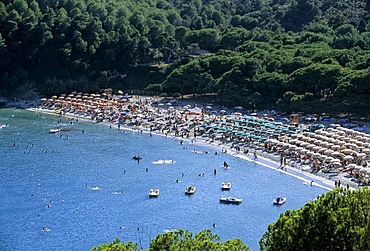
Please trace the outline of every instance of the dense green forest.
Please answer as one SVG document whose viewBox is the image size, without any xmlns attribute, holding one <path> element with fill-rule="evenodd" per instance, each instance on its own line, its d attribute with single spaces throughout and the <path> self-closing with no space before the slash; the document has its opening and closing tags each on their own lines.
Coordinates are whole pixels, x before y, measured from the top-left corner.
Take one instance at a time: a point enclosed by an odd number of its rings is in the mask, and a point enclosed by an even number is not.
<svg viewBox="0 0 370 251">
<path fill-rule="evenodd" d="M 33 88 L 42 95 L 66 93 L 73 91 L 95 92 L 108 87 L 129 92 L 135 89 L 170 95 L 177 93 L 182 95 L 214 93 L 218 102 L 229 107 L 240 105 L 248 109 L 274 108 L 289 112 L 293 111 L 338 113 L 351 113 L 366 117 L 370 116 L 370 86 L 367 81 L 370 74 L 370 2 L 363 0 L 196 0 L 191 1 L 168 0 L 2 0 L 0 6 L 0 96 L 16 97 Z"/>
<path fill-rule="evenodd" d="M 323 251 L 342 250 L 370 250 L 370 217 L 369 213 L 370 205 L 370 191 L 367 187 L 355 190 L 347 190 L 342 188 L 333 190 L 313 201 L 308 203 L 298 210 L 288 210 L 280 215 L 279 219 L 268 227 L 268 231 L 266 231 L 260 241 L 261 250 L 271 251 L 278 250 L 319 250 Z"/>
</svg>

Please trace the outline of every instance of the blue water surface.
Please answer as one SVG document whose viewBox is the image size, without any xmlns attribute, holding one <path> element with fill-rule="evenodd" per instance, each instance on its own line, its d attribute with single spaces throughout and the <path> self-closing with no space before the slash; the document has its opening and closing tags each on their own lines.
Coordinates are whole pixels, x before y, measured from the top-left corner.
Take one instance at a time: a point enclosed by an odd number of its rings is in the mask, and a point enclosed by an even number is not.
<svg viewBox="0 0 370 251">
<path fill-rule="evenodd" d="M 5 125 L 0 132 L 0 250 L 88 250 L 103 243 L 111 242 L 117 237 L 125 242 L 132 241 L 137 243 L 143 248 L 148 248 L 151 239 L 160 233 L 173 229 L 185 229 L 195 233 L 209 228 L 223 240 L 239 238 L 253 250 L 259 250 L 258 242 L 270 223 L 274 222 L 280 214 L 289 209 L 298 209 L 324 192 L 322 188 L 303 185 L 302 181 L 260 165 L 225 154 L 220 153 L 216 155 L 214 149 L 187 142 L 181 143 L 176 139 L 112 128 L 105 124 L 99 124 L 81 120 L 71 123 L 65 118 L 17 109 L 0 109 L 0 123 Z M 232 196 L 242 198 L 244 202 L 239 205 L 231 205 L 219 204 L 219 198 L 223 196 Z M 280 207 L 273 206 L 272 201 L 278 194 L 288 198 L 287 203 Z M 49 129 L 56 128 L 59 119 L 64 128 L 72 128 L 70 132 L 49 133 Z M 196 185 L 197 191 L 193 196 L 185 196 L 184 191 L 187 185 Z M 151 188 L 160 188 L 159 198 L 149 198 L 148 193 Z M 231 191 L 221 191 L 220 184 L 225 181 L 230 181 L 232 185 Z M 154 164 L 159 160 L 175 160 L 174 164 Z M 222 168 L 224 160 L 231 166 L 227 171 Z M 139 155 L 143 158 L 138 162 L 131 158 L 135 155 Z M 43 231 L 43 227 L 48 227 L 51 231 Z"/>
</svg>

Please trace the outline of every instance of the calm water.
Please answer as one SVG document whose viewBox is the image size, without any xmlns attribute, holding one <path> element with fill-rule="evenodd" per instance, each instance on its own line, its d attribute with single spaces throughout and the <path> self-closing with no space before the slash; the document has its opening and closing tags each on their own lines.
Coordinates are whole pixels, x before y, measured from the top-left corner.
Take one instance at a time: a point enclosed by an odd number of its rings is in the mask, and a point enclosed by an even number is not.
<svg viewBox="0 0 370 251">
<path fill-rule="evenodd" d="M 56 127 L 58 117 L 39 114 L 22 110 L 8 109 L 0 109 L 0 123 L 10 125 L 0 130 L 0 250 L 89 250 L 93 247 L 111 241 L 117 237 L 126 242 L 131 240 L 140 244 L 143 248 L 147 248 L 151 239 L 167 230 L 181 228 L 196 232 L 208 228 L 220 236 L 222 241 L 233 238 L 240 238 L 254 250 L 259 250 L 258 241 L 266 230 L 268 225 L 276 220 L 282 212 L 288 209 L 297 209 L 326 191 L 320 188 L 303 185 L 302 181 L 259 165 L 224 154 L 215 155 L 213 150 L 198 145 L 184 144 L 180 145 L 178 140 L 123 130 L 111 129 L 106 125 L 80 121 L 70 126 L 66 118 L 61 118 L 66 127 L 71 127 L 72 131 L 50 134 L 49 130 Z M 242 205 L 225 205 L 219 203 L 219 197 L 227 195 L 243 198 Z M 281 207 L 272 206 L 272 199 L 279 194 L 288 197 L 287 203 Z M 184 196 L 184 188 L 189 185 L 197 186 L 197 192 L 192 196 Z M 148 199 L 148 191 L 152 188 L 160 188 L 160 198 Z M 232 181 L 231 191 L 221 191 L 220 184 L 224 181 Z M 175 164 L 153 164 L 158 160 L 175 160 Z M 223 161 L 228 161 L 230 170 L 222 170 Z M 131 158 L 135 155 L 143 156 L 139 164 Z M 194 153 L 193 150 L 210 152 L 208 154 Z M 45 232 L 41 229 L 46 226 L 52 231 Z M 202 172 L 206 174 L 202 177 L 197 175 Z M 216 167 L 217 175 L 212 173 Z M 174 182 L 178 179 L 182 180 L 178 183 Z M 217 223 L 214 229 L 212 223 Z"/>
</svg>

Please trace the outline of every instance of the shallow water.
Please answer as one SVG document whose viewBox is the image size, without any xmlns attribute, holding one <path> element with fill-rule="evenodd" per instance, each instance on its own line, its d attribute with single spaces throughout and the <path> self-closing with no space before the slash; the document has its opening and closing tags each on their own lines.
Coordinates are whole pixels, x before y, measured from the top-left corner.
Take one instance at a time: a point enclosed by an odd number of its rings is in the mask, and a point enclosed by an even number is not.
<svg viewBox="0 0 370 251">
<path fill-rule="evenodd" d="M 302 181 L 259 165 L 225 154 L 214 155 L 214 149 L 187 143 L 181 145 L 178 140 L 133 131 L 111 129 L 105 124 L 96 124 L 89 121 L 80 121 L 69 124 L 67 118 L 62 118 L 63 126 L 73 130 L 50 135 L 49 130 L 56 127 L 59 117 L 15 109 L 0 109 L 0 123 L 10 125 L 0 129 L 0 194 L 0 250 L 89 250 L 93 247 L 113 240 L 117 237 L 126 242 L 130 241 L 137 242 L 142 248 L 147 248 L 151 239 L 167 230 L 182 228 L 195 233 L 207 227 L 220 236 L 222 241 L 233 238 L 240 238 L 253 250 L 259 250 L 258 241 L 266 230 L 268 225 L 276 220 L 283 211 L 290 209 L 297 209 L 324 192 L 322 188 L 303 185 Z M 239 205 L 227 205 L 219 203 L 219 198 L 228 195 L 243 198 L 243 203 Z M 273 206 L 272 201 L 278 194 L 288 198 L 287 203 L 280 207 Z M 187 185 L 196 185 L 197 191 L 193 196 L 185 196 L 184 191 Z M 160 188 L 159 198 L 149 198 L 148 193 L 151 188 Z M 221 191 L 220 185 L 224 181 L 230 181 L 232 185 L 231 191 Z M 142 158 L 139 163 L 131 158 L 139 154 Z M 231 167 L 227 170 L 222 169 L 224 160 Z M 160 160 L 174 160 L 174 163 L 164 162 Z M 47 226 L 51 231 L 42 231 Z M 218 172 L 214 176 L 214 168 Z M 204 176 L 197 175 L 204 172 Z"/>
</svg>

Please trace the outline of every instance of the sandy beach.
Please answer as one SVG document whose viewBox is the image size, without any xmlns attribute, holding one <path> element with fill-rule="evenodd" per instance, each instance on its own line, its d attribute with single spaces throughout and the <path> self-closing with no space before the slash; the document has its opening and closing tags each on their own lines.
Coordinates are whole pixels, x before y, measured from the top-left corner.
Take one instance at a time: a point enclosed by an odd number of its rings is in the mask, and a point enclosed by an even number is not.
<svg viewBox="0 0 370 251">
<path fill-rule="evenodd" d="M 368 154 L 368 134 L 350 131 L 339 126 L 335 128 L 327 128 L 320 131 L 311 132 L 296 130 L 289 130 L 289 125 L 273 122 L 257 117 L 243 116 L 239 113 L 228 114 L 222 111 L 216 115 L 209 110 L 184 101 L 180 104 L 168 102 L 164 103 L 158 99 L 147 97 L 110 96 L 93 94 L 75 94 L 59 97 L 54 96 L 49 99 L 43 99 L 38 102 L 13 102 L 8 106 L 28 109 L 35 112 L 46 113 L 69 118 L 75 118 L 104 123 L 112 128 L 139 131 L 143 133 L 153 134 L 175 139 L 182 143 L 203 145 L 219 154 L 226 153 L 245 160 L 254 162 L 272 169 L 300 179 L 304 184 L 318 186 L 330 190 L 338 186 L 344 186 L 350 189 L 355 189 L 362 185 L 367 185 L 369 173 L 367 164 Z M 336 133 L 343 139 L 338 145 L 326 142 L 323 134 Z M 348 136 L 352 142 L 345 142 L 343 136 Z M 337 152 L 339 156 L 332 157 L 333 152 Z M 324 155 L 325 150 L 329 150 L 330 154 Z M 312 146 L 316 141 L 317 145 Z M 316 149 L 306 148 L 304 146 Z"/>
</svg>

